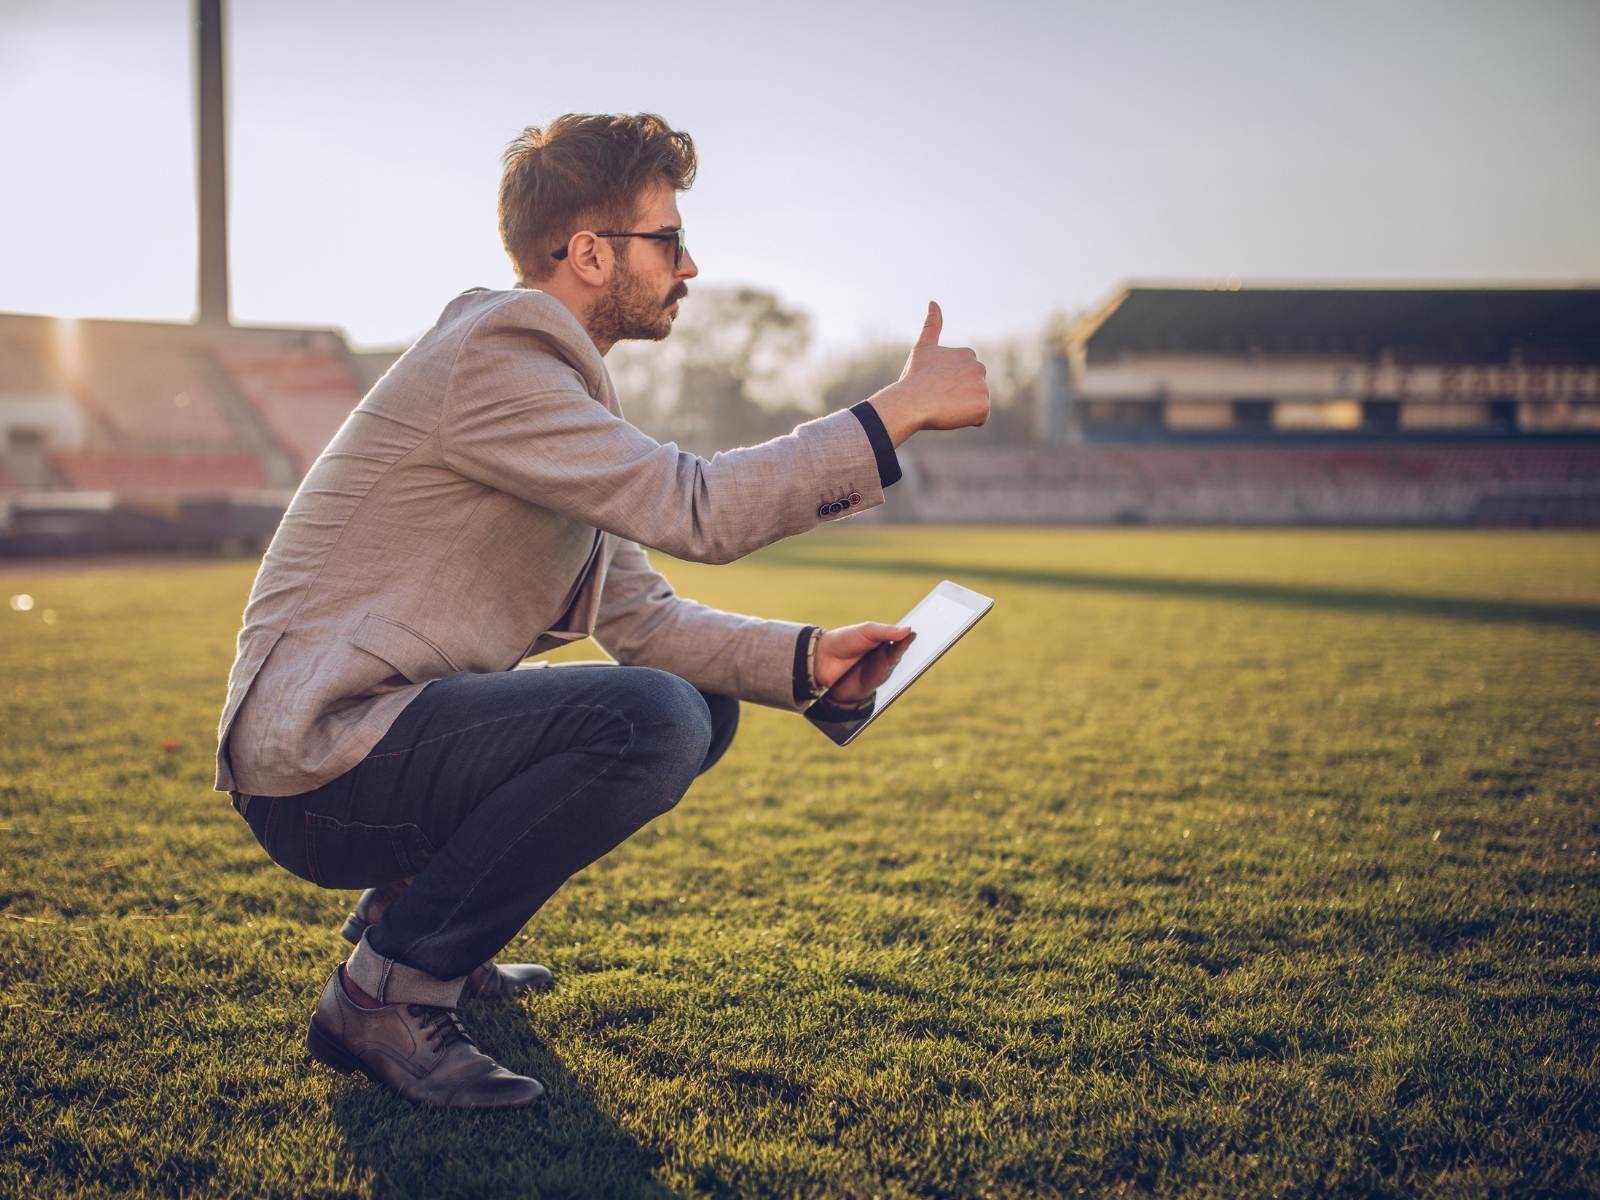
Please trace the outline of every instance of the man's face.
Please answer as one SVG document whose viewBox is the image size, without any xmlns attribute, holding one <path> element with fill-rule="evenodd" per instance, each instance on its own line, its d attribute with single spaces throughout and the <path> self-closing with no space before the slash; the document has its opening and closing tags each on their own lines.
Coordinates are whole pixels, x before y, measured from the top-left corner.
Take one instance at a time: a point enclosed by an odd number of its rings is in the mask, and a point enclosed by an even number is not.
<svg viewBox="0 0 1600 1200">
<path fill-rule="evenodd" d="M 603 346 L 622 340 L 662 340 L 670 334 L 680 300 L 687 295 L 686 281 L 699 273 L 686 248 L 681 265 L 674 267 L 674 241 L 623 237 L 610 242 L 616 253 L 612 274 L 604 292 L 591 311 L 588 324 L 595 341 Z M 682 226 L 674 189 L 664 181 L 657 181 L 644 194 L 631 232 L 674 231 Z"/>
</svg>

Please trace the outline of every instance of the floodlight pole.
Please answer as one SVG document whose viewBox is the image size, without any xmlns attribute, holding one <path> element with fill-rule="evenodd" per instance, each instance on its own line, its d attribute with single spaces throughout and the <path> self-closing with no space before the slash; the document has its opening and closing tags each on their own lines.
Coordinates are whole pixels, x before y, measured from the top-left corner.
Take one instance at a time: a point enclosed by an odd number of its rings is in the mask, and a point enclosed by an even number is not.
<svg viewBox="0 0 1600 1200">
<path fill-rule="evenodd" d="M 227 224 L 223 20 L 221 0 L 196 0 L 197 32 L 197 85 L 198 195 L 197 215 L 198 237 L 198 320 L 203 325 L 227 325 L 230 321 Z"/>
</svg>

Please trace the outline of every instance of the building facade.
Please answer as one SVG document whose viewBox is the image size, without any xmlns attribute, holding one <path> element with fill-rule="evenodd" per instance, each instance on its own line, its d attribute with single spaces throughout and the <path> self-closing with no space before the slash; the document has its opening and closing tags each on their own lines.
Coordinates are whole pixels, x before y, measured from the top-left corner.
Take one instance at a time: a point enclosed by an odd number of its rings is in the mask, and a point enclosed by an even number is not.
<svg viewBox="0 0 1600 1200">
<path fill-rule="evenodd" d="M 1600 434 L 1600 288 L 1245 288 L 1236 284 L 1217 288 L 1129 286 L 1051 345 L 1040 434 L 1051 444 L 1112 440 L 1248 439 L 1335 434 L 1378 437 L 1539 434 Z"/>
</svg>

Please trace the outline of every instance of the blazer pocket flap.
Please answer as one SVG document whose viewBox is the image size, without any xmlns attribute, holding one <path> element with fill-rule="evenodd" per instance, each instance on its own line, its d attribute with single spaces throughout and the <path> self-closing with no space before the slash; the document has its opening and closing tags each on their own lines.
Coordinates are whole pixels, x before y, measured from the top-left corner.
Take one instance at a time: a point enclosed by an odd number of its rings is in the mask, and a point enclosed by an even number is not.
<svg viewBox="0 0 1600 1200">
<path fill-rule="evenodd" d="M 458 669 L 442 651 L 425 637 L 406 626 L 370 612 L 362 620 L 349 640 L 354 646 L 375 656 L 393 667 L 411 683 L 424 682 L 456 673 Z"/>
</svg>

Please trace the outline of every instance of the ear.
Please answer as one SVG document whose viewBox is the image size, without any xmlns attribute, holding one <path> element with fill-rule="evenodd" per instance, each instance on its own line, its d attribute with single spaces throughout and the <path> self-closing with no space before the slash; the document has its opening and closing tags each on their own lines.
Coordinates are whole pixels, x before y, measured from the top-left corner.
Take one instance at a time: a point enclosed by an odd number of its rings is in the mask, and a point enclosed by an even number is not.
<svg viewBox="0 0 1600 1200">
<path fill-rule="evenodd" d="M 581 281 L 592 286 L 603 286 L 608 280 L 614 260 L 614 254 L 608 240 L 596 237 L 592 232 L 584 231 L 575 234 L 568 244 L 568 255 L 564 261 Z"/>
</svg>

